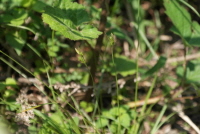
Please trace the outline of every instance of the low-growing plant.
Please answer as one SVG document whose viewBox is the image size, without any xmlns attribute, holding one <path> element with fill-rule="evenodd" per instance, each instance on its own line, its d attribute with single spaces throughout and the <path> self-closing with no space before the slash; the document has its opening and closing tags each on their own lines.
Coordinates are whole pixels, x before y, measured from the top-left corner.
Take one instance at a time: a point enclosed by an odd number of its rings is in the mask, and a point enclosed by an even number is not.
<svg viewBox="0 0 200 134">
<path fill-rule="evenodd" d="M 145 9 L 141 7 L 140 0 L 130 1 L 125 1 L 125 5 L 121 5 L 122 1 L 109 2 L 105 0 L 99 2 L 100 9 L 93 6 L 89 7 L 93 0 L 88 0 L 81 4 L 68 0 L 43 0 L 39 1 L 35 0 L 21 0 L 15 1 L 3 0 L 0 6 L 0 22 L 1 26 L 4 30 L 0 33 L 0 43 L 3 47 L 0 51 L 1 55 L 0 59 L 4 64 L 0 66 L 0 70 L 6 66 L 6 79 L 3 79 L 0 83 L 1 114 L 0 118 L 2 126 L 9 128 L 9 132 L 6 132 L 5 127 L 0 127 L 0 132 L 4 133 L 18 133 L 61 134 L 102 133 L 125 134 L 135 134 L 142 133 L 145 127 L 144 124 L 149 119 L 154 107 L 159 100 L 162 100 L 160 114 L 156 116 L 155 122 L 151 124 L 152 128 L 150 128 L 149 133 L 154 134 L 178 111 L 167 113 L 168 108 L 173 110 L 171 102 L 175 98 L 171 93 L 173 89 L 166 84 L 162 85 L 170 75 L 165 74 L 167 78 L 162 77 L 162 72 L 168 62 L 167 57 L 157 55 L 158 47 L 162 40 L 154 38 L 152 43 L 145 33 L 146 26 L 160 28 L 159 14 L 155 13 L 156 19 L 156 25 L 151 21 L 145 19 Z M 166 10 L 165 12 L 173 24 L 171 31 L 180 37 L 184 45 L 184 56 L 186 56 L 188 47 L 199 46 L 200 38 L 200 26 L 196 21 L 192 21 L 191 16 L 184 6 L 186 6 L 199 16 L 197 11 L 190 5 L 184 1 L 163 0 L 163 4 Z M 180 87 L 184 89 L 185 85 L 190 84 L 194 87 L 199 96 L 199 79 L 198 72 L 199 60 L 190 61 L 187 63 L 185 58 L 183 66 L 178 66 L 176 70 L 176 76 L 182 80 L 176 80 Z M 162 87 L 161 97 L 152 103 L 150 101 L 155 89 Z M 141 58 L 145 58 L 148 61 L 153 58 L 156 63 L 143 67 L 139 67 Z M 123 22 L 124 16 L 119 16 L 119 11 L 126 7 L 127 9 L 127 16 L 130 26 L 126 26 L 126 22 Z M 128 46 L 134 54 L 130 54 L 130 50 L 124 50 L 118 46 L 117 41 L 125 40 L 124 47 L 128 41 Z M 151 33 L 153 37 L 162 33 L 157 29 L 146 30 Z M 25 78 L 22 83 L 27 84 L 25 89 L 19 80 L 13 79 L 19 75 Z M 140 95 L 140 89 L 145 91 L 142 104 L 138 104 Z M 139 83 L 147 81 L 151 84 L 146 87 L 140 87 Z M 122 29 L 123 26 L 131 30 L 128 32 Z M 128 54 L 122 55 L 122 51 L 128 51 Z M 120 84 L 119 79 L 126 79 Z M 111 83 L 105 83 L 109 80 L 115 81 Z M 129 86 L 123 86 L 127 82 Z M 134 56 L 134 60 L 129 58 Z M 70 71 L 70 62 L 72 66 Z M 82 84 L 88 84 L 84 87 Z M 69 82 L 76 82 L 77 84 Z"/>
</svg>

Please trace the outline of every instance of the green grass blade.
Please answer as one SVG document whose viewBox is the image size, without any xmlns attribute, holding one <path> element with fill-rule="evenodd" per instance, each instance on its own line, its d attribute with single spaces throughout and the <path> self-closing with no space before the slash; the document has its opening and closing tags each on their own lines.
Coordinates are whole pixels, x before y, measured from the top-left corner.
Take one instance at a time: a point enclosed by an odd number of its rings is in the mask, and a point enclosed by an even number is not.
<svg viewBox="0 0 200 134">
<path fill-rule="evenodd" d="M 2 57 L 0 57 L 0 61 L 1 60 L 14 70 L 18 73 L 25 78 L 27 78 L 27 76 L 18 69 L 15 67 Z"/>
<path fill-rule="evenodd" d="M 173 116 L 177 113 L 174 113 L 170 114 L 170 115 L 166 117 L 166 119 L 161 122 L 157 127 L 157 130 L 166 122 Z"/>
<path fill-rule="evenodd" d="M 0 50 L 0 54 L 1 53 L 13 61 L 21 67 L 26 71 L 32 75 L 34 76 L 35 75 L 26 68 L 18 62 L 11 57 L 9 56 L 5 53 Z M 25 78 L 26 78 L 26 77 L 25 76 Z"/>
<path fill-rule="evenodd" d="M 144 77 L 151 76 L 155 73 L 160 69 L 164 67 L 167 60 L 167 58 L 162 56 L 160 56 L 160 57 L 156 64 L 144 74 Z"/>
<path fill-rule="evenodd" d="M 33 47 L 29 44 L 27 43 L 26 45 L 37 55 L 41 58 L 42 58 L 41 54 Z"/>
<path fill-rule="evenodd" d="M 141 115 L 139 116 L 143 116 L 145 112 L 147 104 L 147 102 L 151 95 L 157 79 L 157 76 L 155 76 L 151 86 L 149 90 L 145 99 L 145 102 L 142 108 Z"/>
<path fill-rule="evenodd" d="M 6 24 L 9 26 L 18 28 L 27 30 L 35 34 L 37 33 L 33 30 L 27 27 L 23 26 L 18 26 L 11 24 Z"/>
<path fill-rule="evenodd" d="M 161 122 L 161 119 L 163 116 L 167 108 L 167 105 L 165 104 L 162 109 L 159 115 L 153 128 L 151 132 L 151 134 L 153 134 L 160 128 L 158 127 L 160 120 Z"/>
<path fill-rule="evenodd" d="M 153 56 L 157 59 L 158 59 L 158 56 L 151 45 L 147 38 L 141 29 L 139 29 L 137 24 L 133 22 L 132 23 L 138 31 L 141 37 L 149 49 Z"/>
</svg>

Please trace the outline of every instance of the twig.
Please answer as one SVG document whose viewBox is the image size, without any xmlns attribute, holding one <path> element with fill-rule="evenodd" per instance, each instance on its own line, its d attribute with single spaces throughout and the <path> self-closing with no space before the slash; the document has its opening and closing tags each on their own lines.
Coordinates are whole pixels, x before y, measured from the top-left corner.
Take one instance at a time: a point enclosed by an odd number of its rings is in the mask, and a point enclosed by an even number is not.
<svg viewBox="0 0 200 134">
<path fill-rule="evenodd" d="M 184 59 L 184 56 L 182 56 L 174 58 L 169 58 L 166 63 L 168 64 L 177 62 L 181 62 L 185 60 L 188 60 L 186 61 L 190 60 L 200 58 L 200 53 L 196 53 L 196 54 L 187 55 Z M 142 66 L 148 65 L 152 65 L 156 64 L 157 60 L 154 60 L 150 62 L 145 62 L 147 61 L 142 60 L 142 62 L 139 62 L 139 66 L 141 67 Z"/>
<path fill-rule="evenodd" d="M 146 100 L 142 100 L 140 101 L 134 102 L 130 102 L 127 104 L 130 108 L 137 107 L 144 105 L 145 101 Z M 149 104 L 152 104 L 158 102 L 158 101 L 163 99 L 163 96 L 157 96 L 159 97 L 155 97 L 148 99 L 149 100 L 145 103 Z"/>
<path fill-rule="evenodd" d="M 151 98 L 150 97 L 146 103 L 149 105 L 150 104 L 158 103 L 156 102 L 163 101 L 164 100 L 164 96 L 162 95 L 159 96 Z M 139 107 L 143 105 L 144 105 L 145 101 L 146 100 L 142 100 L 135 102 L 130 102 L 126 104 L 131 108 L 135 107 Z M 187 97 L 175 98 L 172 100 L 180 100 L 181 101 L 182 100 L 188 99 L 192 100 L 190 99 L 200 98 L 198 96 L 194 97 L 195 96 L 185 96 Z"/>
<path fill-rule="evenodd" d="M 200 130 L 192 121 L 183 111 L 183 109 L 181 105 L 179 103 L 177 106 L 171 107 L 172 110 L 177 113 L 180 118 L 181 118 L 187 123 L 199 134 L 200 134 Z M 145 101 L 146 100 L 140 100 L 142 101 L 133 102 L 129 102 L 127 105 L 132 108 L 134 107 L 138 107 L 144 105 Z M 159 101 L 164 99 L 164 96 L 162 95 L 157 97 L 151 98 L 145 103 L 150 104 L 157 103 Z M 190 96 L 188 97 L 176 98 L 175 100 L 190 99 L 196 98 L 198 97 L 194 97 Z"/>
<path fill-rule="evenodd" d="M 199 134 L 200 134 L 200 129 L 194 124 L 190 118 L 186 115 L 185 114 L 183 111 L 183 109 L 181 105 L 180 104 L 175 107 L 172 107 L 172 110 L 177 113 L 180 118 L 181 118 L 187 123 Z"/>
<path fill-rule="evenodd" d="M 102 9 L 100 22 L 99 27 L 99 31 L 103 32 L 103 34 L 98 37 L 97 42 L 95 48 L 91 51 L 93 52 L 92 54 L 92 58 L 90 60 L 90 69 L 91 77 L 89 79 L 88 85 L 93 85 L 94 87 L 94 84 L 96 76 L 96 72 L 98 64 L 99 58 L 99 53 L 101 49 L 101 47 L 103 44 L 104 33 L 105 31 L 107 19 L 107 13 L 106 4 L 108 4 L 108 1 L 106 0 L 102 0 L 100 1 L 101 7 Z M 91 100 L 91 96 L 93 92 L 93 89 L 91 89 L 87 91 L 85 96 L 84 99 L 85 101 L 89 101 Z"/>
<path fill-rule="evenodd" d="M 190 60 L 200 58 L 200 53 L 195 53 L 197 54 L 186 55 L 186 57 L 183 56 L 175 58 L 171 58 L 167 60 L 168 65 L 170 63 L 178 62 L 181 62 L 185 60 L 188 60 L 186 61 Z"/>
</svg>

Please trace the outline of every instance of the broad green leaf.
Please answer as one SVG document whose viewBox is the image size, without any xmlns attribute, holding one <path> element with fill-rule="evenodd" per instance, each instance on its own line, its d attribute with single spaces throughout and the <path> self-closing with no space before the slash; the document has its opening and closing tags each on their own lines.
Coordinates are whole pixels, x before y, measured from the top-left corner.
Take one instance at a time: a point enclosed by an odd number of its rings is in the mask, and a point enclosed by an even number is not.
<svg viewBox="0 0 200 134">
<path fill-rule="evenodd" d="M 138 116 L 138 112 L 134 110 L 132 110 L 131 109 L 130 114 L 131 119 L 133 119 L 137 117 Z"/>
<path fill-rule="evenodd" d="M 65 119 L 63 115 L 61 115 L 63 114 L 59 112 L 61 111 L 56 111 L 58 112 L 53 113 L 50 117 L 53 121 L 61 125 L 63 126 L 61 127 L 65 127 L 63 125 L 63 120 Z"/>
<path fill-rule="evenodd" d="M 80 105 L 82 108 L 86 108 L 87 106 L 87 102 L 83 101 L 82 102 L 81 100 Z"/>
<path fill-rule="evenodd" d="M 9 86 L 13 87 L 14 88 L 18 88 L 16 80 L 12 78 L 7 78 L 5 82 L 6 85 Z"/>
<path fill-rule="evenodd" d="M 200 72 L 200 61 L 192 61 L 188 62 L 187 66 L 186 81 L 188 83 L 200 83 L 200 74 L 199 76 Z M 181 65 L 180 67 L 178 67 L 176 71 L 178 76 L 182 78 L 184 74 L 184 69 Z"/>
<path fill-rule="evenodd" d="M 121 125 L 125 127 L 126 128 L 128 128 L 130 125 L 131 119 L 129 114 L 125 113 L 123 114 L 119 117 L 118 117 Z"/>
<path fill-rule="evenodd" d="M 200 45 L 200 26 L 195 20 L 192 24 L 192 34 L 189 40 L 188 39 L 189 44 L 197 46 Z"/>
<path fill-rule="evenodd" d="M 102 128 L 108 125 L 109 123 L 108 119 L 101 117 L 97 120 L 96 124 L 97 128 Z"/>
<path fill-rule="evenodd" d="M 116 119 L 114 115 L 112 114 L 113 113 L 107 110 L 103 110 L 105 111 L 102 111 L 102 118 L 106 118 L 111 120 L 115 120 Z"/>
<path fill-rule="evenodd" d="M 127 112 L 129 109 L 129 107 L 125 105 L 117 107 L 113 107 L 110 111 L 111 114 L 115 116 L 119 116 L 119 115 L 127 113 Z"/>
<path fill-rule="evenodd" d="M 98 31 L 98 30 L 91 25 L 87 24 L 91 21 L 90 20 L 88 13 L 86 11 L 84 6 L 77 3 L 70 2 L 69 0 L 64 0 L 60 1 L 56 0 L 53 6 L 54 7 L 48 6 L 45 9 L 45 13 L 42 14 L 43 21 L 48 24 L 51 28 L 52 29 L 59 32 L 64 36 L 72 40 L 85 40 L 97 38 L 102 33 Z"/>
<path fill-rule="evenodd" d="M 79 117 L 75 116 L 73 118 L 72 116 L 72 120 L 75 122 L 73 123 L 72 122 L 71 120 L 71 124 L 73 124 L 75 123 L 78 127 L 79 123 Z"/>
<path fill-rule="evenodd" d="M 11 133 L 12 129 L 13 128 L 9 128 L 9 130 L 7 126 L 9 126 L 10 123 L 7 118 L 8 117 L 2 116 L 0 116 L 0 122 L 1 120 L 0 125 L 0 133 L 3 134 L 11 134 L 12 132 Z"/>
<path fill-rule="evenodd" d="M 116 56 L 114 59 L 114 63 L 115 65 L 111 68 L 111 72 L 113 75 L 117 73 L 121 74 L 123 76 L 131 75 L 135 73 L 136 71 L 136 63 L 132 60 L 131 60 L 124 56 Z"/>
<path fill-rule="evenodd" d="M 80 106 L 87 112 L 92 112 L 93 111 L 93 107 L 92 103 L 88 103 L 84 101 L 81 101 Z"/>
<path fill-rule="evenodd" d="M 112 122 L 110 126 L 110 130 L 113 134 L 117 134 L 118 123 L 117 125 L 114 121 L 113 124 Z"/>
<path fill-rule="evenodd" d="M 189 45 L 200 46 L 200 25 L 196 22 L 191 20 L 191 17 L 187 10 L 176 1 L 174 0 L 164 0 L 164 5 L 166 9 L 166 13 L 170 18 L 174 25 L 173 29 L 171 30 L 176 34 L 177 34 L 182 38 L 185 43 L 185 44 Z M 189 6 L 191 5 L 186 5 Z M 190 8 L 192 8 L 191 6 Z"/>
<path fill-rule="evenodd" d="M 177 29 L 179 33 L 180 36 L 185 39 L 186 38 L 190 37 L 191 33 L 191 21 L 192 23 L 190 15 L 187 11 L 186 9 L 181 6 L 180 5 L 177 1 L 173 0 L 164 0 L 164 5 L 166 9 L 166 13 L 170 18 L 174 25 Z"/>
</svg>

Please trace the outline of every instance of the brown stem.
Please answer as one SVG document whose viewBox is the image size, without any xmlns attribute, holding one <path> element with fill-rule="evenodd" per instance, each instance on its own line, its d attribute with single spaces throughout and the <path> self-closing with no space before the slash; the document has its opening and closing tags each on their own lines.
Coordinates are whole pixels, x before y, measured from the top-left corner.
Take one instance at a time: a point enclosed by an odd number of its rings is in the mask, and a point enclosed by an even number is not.
<svg viewBox="0 0 200 134">
<path fill-rule="evenodd" d="M 96 75 L 97 67 L 99 59 L 99 55 L 101 48 L 102 44 L 103 46 L 103 41 L 104 35 L 107 19 L 107 15 L 106 4 L 108 4 L 108 0 L 101 0 L 100 2 L 102 10 L 101 15 L 101 17 L 99 27 L 99 31 L 103 32 L 104 33 L 97 38 L 97 42 L 95 47 L 92 51 L 92 56 L 90 60 L 90 69 L 91 77 L 89 78 L 88 85 L 93 85 L 94 87 L 95 78 L 96 80 Z M 91 101 L 92 97 L 91 99 L 92 92 L 93 94 L 93 89 L 89 89 L 86 93 L 85 97 L 84 98 L 85 101 Z"/>
</svg>

